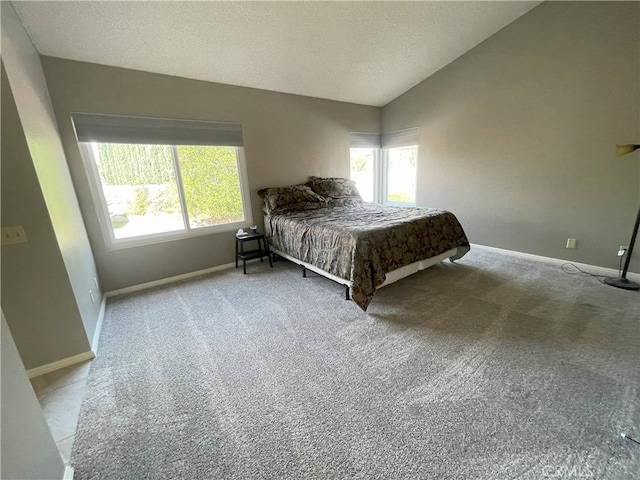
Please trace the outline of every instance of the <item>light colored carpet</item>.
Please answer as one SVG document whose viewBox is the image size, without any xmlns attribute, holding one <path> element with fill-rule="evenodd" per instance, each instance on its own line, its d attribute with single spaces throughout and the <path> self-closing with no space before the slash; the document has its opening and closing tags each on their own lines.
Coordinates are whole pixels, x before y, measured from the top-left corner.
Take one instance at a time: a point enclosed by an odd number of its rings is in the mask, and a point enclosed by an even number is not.
<svg viewBox="0 0 640 480">
<path fill-rule="evenodd" d="M 557 265 L 475 248 L 457 264 L 443 263 L 380 290 L 366 314 L 344 297 L 343 287 L 321 277 L 302 278 L 300 269 L 287 262 L 248 264 L 248 276 L 235 269 L 185 282 L 108 300 L 98 357 L 91 367 L 72 456 L 76 479 L 288 479 L 292 478 L 441 479 L 637 478 L 640 467 L 640 446 L 620 437 L 621 432 L 640 438 L 640 321 L 638 293 L 605 286 L 592 277 L 565 274 Z"/>
</svg>

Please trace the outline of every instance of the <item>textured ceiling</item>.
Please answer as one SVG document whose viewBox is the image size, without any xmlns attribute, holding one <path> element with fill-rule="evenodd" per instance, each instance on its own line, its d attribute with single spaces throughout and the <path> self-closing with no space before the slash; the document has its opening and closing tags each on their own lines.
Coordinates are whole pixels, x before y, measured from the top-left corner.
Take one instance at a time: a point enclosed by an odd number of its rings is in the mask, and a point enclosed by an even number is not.
<svg viewBox="0 0 640 480">
<path fill-rule="evenodd" d="M 12 2 L 39 54 L 203 80 L 369 105 L 383 106 L 539 4 L 539 1 L 459 2 L 251 2 L 102 1 L 47 2 L 18 1 Z"/>
</svg>

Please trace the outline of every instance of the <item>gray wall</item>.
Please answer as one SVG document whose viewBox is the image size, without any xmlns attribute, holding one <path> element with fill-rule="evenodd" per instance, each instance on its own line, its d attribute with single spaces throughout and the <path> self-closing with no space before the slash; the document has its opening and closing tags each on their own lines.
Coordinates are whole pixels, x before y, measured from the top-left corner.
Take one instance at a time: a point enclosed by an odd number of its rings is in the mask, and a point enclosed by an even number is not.
<svg viewBox="0 0 640 480">
<path fill-rule="evenodd" d="M 640 197 L 640 151 L 619 159 L 613 154 L 616 143 L 640 143 L 640 4 L 636 2 L 545 2 L 383 108 L 383 132 L 414 126 L 420 127 L 418 205 L 449 208 L 461 219 L 471 242 L 613 268 L 618 267 L 617 248 L 628 244 Z M 567 250 L 564 246 L 568 237 L 578 239 L 578 250 Z M 632 262 L 632 271 L 639 272 L 638 260 Z"/>
<path fill-rule="evenodd" d="M 88 351 L 99 316 L 101 295 L 94 283 L 97 274 L 91 250 L 75 195 L 39 57 L 10 3 L 2 1 L 2 61 L 7 75 L 3 77 L 2 100 L 2 225 L 24 225 L 29 243 L 2 247 L 2 304 L 25 366 L 30 369 Z M 95 303 L 90 300 L 89 290 L 94 292 Z M 5 112 L 5 102 L 11 111 Z"/>
<path fill-rule="evenodd" d="M 232 232 L 208 235 L 131 248 L 108 250 L 98 224 L 86 174 L 74 135 L 70 118 L 72 112 L 104 113 L 236 122 L 242 123 L 249 184 L 252 194 L 252 207 L 255 224 L 262 224 L 260 200 L 255 192 L 262 187 L 287 185 L 306 181 L 309 175 L 349 175 L 349 131 L 380 131 L 380 112 L 378 108 L 200 81 L 47 57 L 42 57 L 42 62 L 72 175 L 94 253 L 103 288 L 108 291 L 233 262 L 235 244 Z"/>
<path fill-rule="evenodd" d="M 1 425 L 1 441 L 2 463 L 0 473 L 0 478 L 16 480 L 23 479 L 29 480 L 38 479 L 62 479 L 65 468 L 26 373 L 3 314 L 1 314 L 1 362 L 2 366 L 1 387 Z"/>
<path fill-rule="evenodd" d="M 56 237 L 21 125 L 12 93 L 2 63 L 1 108 L 1 123 L 2 133 L 1 218 L 3 226 L 23 225 L 28 239 L 27 243 L 1 246 L 1 290 L 2 308 L 6 314 L 23 361 L 27 368 L 33 368 L 90 350 L 90 348 Z"/>
</svg>

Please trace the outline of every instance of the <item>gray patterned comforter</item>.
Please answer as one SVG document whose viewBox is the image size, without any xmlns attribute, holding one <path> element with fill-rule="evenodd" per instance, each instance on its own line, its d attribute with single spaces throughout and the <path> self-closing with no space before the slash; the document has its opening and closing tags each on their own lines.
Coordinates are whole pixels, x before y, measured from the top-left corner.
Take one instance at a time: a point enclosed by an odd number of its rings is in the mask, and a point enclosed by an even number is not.
<svg viewBox="0 0 640 480">
<path fill-rule="evenodd" d="M 397 207 L 360 203 L 352 205 L 307 210 L 265 217 L 265 232 L 268 241 L 275 249 L 315 266 L 327 272 L 351 282 L 350 292 L 352 300 L 365 311 L 373 298 L 377 287 L 384 282 L 386 273 L 414 262 L 435 256 L 457 247 L 458 252 L 451 260 L 460 258 L 469 251 L 469 243 L 461 225 L 453 214 L 445 210 L 410 207 Z"/>
</svg>

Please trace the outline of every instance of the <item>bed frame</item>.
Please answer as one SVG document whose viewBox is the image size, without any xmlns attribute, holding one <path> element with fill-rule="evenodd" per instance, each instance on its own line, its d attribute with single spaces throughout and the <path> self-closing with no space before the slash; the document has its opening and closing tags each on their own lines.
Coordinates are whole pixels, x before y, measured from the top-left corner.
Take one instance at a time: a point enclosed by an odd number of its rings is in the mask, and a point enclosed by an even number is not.
<svg viewBox="0 0 640 480">
<path fill-rule="evenodd" d="M 458 248 L 454 248 L 436 256 L 421 260 L 399 268 L 390 272 L 386 273 L 384 282 L 376 288 L 376 290 L 381 288 L 434 265 L 457 254 Z M 274 254 L 274 262 L 276 259 L 276 255 L 303 267 L 303 277 L 306 277 L 306 271 L 309 270 L 314 272 L 346 287 L 346 300 L 350 300 L 349 290 L 351 286 L 351 281 L 337 276 L 323 270 L 313 265 L 298 259 L 280 251 L 270 246 L 271 253 Z"/>
</svg>

